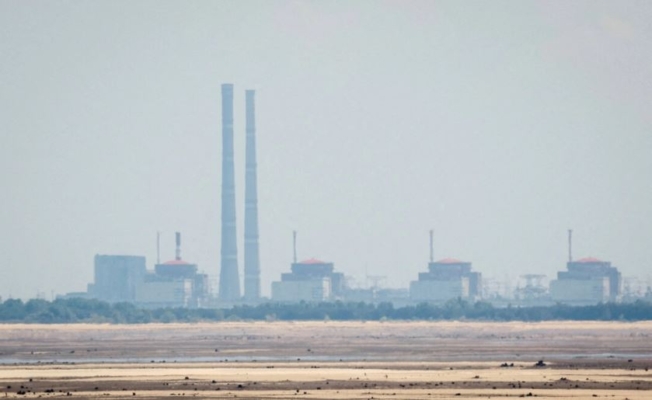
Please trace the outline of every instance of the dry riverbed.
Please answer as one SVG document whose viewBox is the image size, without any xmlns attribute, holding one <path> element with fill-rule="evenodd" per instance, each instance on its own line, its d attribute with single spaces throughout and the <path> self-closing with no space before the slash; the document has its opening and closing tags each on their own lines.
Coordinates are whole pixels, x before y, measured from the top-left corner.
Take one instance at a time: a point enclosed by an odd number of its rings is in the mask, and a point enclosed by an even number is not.
<svg viewBox="0 0 652 400">
<path fill-rule="evenodd" d="M 652 323 L 589 322 L 495 323 L 465 322 L 329 322 L 240 322 L 181 324 L 117 325 L 0 325 L 0 395 L 8 397 L 153 398 L 180 396 L 204 398 L 275 399 L 426 399 L 459 398 L 469 399 L 533 397 L 563 399 L 586 399 L 600 397 L 620 399 L 652 399 Z M 535 366 L 542 359 L 543 365 Z"/>
</svg>

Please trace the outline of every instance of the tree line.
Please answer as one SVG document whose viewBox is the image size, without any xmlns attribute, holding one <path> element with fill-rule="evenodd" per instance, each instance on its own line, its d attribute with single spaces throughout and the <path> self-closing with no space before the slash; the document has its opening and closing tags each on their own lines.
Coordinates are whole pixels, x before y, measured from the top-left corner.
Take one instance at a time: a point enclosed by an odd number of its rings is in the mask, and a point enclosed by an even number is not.
<svg viewBox="0 0 652 400">
<path fill-rule="evenodd" d="M 440 306 L 426 303 L 397 307 L 390 303 L 375 304 L 360 302 L 328 302 L 312 303 L 304 302 L 292 304 L 267 303 L 254 306 L 240 305 L 227 309 L 206 308 L 202 309 L 174 308 L 145 309 L 128 303 L 111 303 L 90 299 L 74 298 L 49 301 L 38 299 L 32 299 L 25 302 L 19 299 L 8 299 L 0 304 L 0 322 L 43 323 L 104 323 L 125 324 L 160 322 L 164 323 L 179 322 L 254 320 L 258 321 L 291 320 L 335 320 L 339 321 L 356 320 L 376 321 L 393 320 L 464 320 L 497 321 L 593 320 L 608 321 L 629 321 L 652 320 L 652 303 L 641 300 L 631 303 L 604 303 L 587 306 L 572 306 L 559 304 L 548 306 L 498 308 L 487 302 L 471 303 L 457 298 Z"/>
</svg>

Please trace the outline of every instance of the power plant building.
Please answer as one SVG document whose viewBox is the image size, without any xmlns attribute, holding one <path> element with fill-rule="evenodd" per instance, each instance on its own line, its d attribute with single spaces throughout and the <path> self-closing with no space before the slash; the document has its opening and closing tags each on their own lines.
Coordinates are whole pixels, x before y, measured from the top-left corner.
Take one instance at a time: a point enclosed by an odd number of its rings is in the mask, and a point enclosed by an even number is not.
<svg viewBox="0 0 652 400">
<path fill-rule="evenodd" d="M 169 307 L 184 307 L 197 308 L 206 306 L 209 294 L 208 276 L 197 272 L 198 268 L 196 264 L 189 263 L 180 259 L 176 259 L 164 263 L 155 265 L 155 270 L 146 274 L 142 283 L 137 286 L 136 303 L 150 308 Z"/>
<path fill-rule="evenodd" d="M 142 256 L 118 255 L 96 255 L 94 258 L 94 283 L 89 285 L 88 292 L 91 297 L 112 303 L 117 302 L 135 302 L 137 287 L 142 281 L 146 273 L 146 259 Z"/>
<path fill-rule="evenodd" d="M 450 258 L 446 258 L 435 262 L 428 263 L 428 272 L 419 273 L 418 280 L 410 282 L 410 297 L 412 301 L 417 302 L 443 303 L 449 300 L 459 298 L 466 300 L 474 301 L 480 298 L 482 285 L 481 274 L 478 272 L 472 272 L 472 263 Z"/>
<path fill-rule="evenodd" d="M 89 286 L 88 297 L 110 302 L 127 302 L 150 308 L 161 307 L 189 307 L 194 308 L 207 306 L 209 296 L 209 282 L 207 274 L 199 274 L 197 265 L 182 260 L 180 254 L 180 234 L 176 233 L 176 255 L 174 260 L 155 265 L 154 271 L 147 271 L 145 256 L 95 255 L 95 282 Z"/>
<path fill-rule="evenodd" d="M 311 259 L 300 262 L 295 262 L 291 264 L 291 273 L 283 273 L 281 276 L 281 281 L 272 282 L 272 300 L 279 302 L 298 302 L 302 301 L 313 302 L 333 300 L 339 298 L 343 295 L 345 288 L 345 282 L 343 273 L 334 272 L 334 264 L 314 259 Z"/>
<path fill-rule="evenodd" d="M 204 274 L 199 274 L 197 265 L 181 260 L 181 236 L 178 231 L 175 235 L 176 242 L 175 259 L 164 263 L 156 264 L 153 272 L 148 272 L 141 283 L 137 286 L 136 297 L 136 303 L 149 308 L 174 307 L 184 307 L 199 308 L 207 305 L 209 293 L 208 276 Z"/>
<path fill-rule="evenodd" d="M 179 279 L 167 281 L 157 279 L 156 275 L 152 274 L 148 274 L 146 280 L 138 287 L 136 303 L 142 306 L 149 308 L 182 307 L 189 307 L 191 303 L 193 288 L 191 279 Z"/>
<path fill-rule="evenodd" d="M 586 305 L 619 300 L 621 296 L 622 288 L 622 279 L 621 274 L 616 267 L 613 267 L 610 262 L 591 257 L 587 257 L 576 261 L 569 261 L 567 264 L 567 270 L 558 272 L 557 279 L 552 281 L 550 285 L 550 292 L 552 300 L 556 302 L 577 305 Z"/>
</svg>

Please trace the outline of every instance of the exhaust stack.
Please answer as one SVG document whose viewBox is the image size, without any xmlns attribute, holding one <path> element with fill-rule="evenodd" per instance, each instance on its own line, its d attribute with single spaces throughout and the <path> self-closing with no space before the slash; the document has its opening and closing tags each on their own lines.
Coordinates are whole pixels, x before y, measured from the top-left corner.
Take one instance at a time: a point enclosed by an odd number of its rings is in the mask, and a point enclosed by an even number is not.
<svg viewBox="0 0 652 400">
<path fill-rule="evenodd" d="M 293 231 L 293 263 L 297 264 L 297 250 L 296 252 L 297 244 L 297 231 Z"/>
<path fill-rule="evenodd" d="M 236 302 L 240 300 L 240 291 L 237 252 L 236 219 L 234 160 L 233 113 L 233 84 L 223 84 L 221 88 L 222 102 L 222 171 L 221 238 L 221 263 L 219 289 L 218 297 L 221 302 Z"/>
<path fill-rule="evenodd" d="M 244 290 L 245 301 L 255 302 L 260 299 L 260 271 L 259 248 L 258 214 L 257 183 L 256 140 L 255 134 L 256 132 L 255 119 L 255 90 L 245 90 L 246 104 L 246 154 L 245 191 L 244 240 L 244 271 L 245 275 Z"/>
<path fill-rule="evenodd" d="M 572 254 L 572 229 L 569 229 L 568 232 L 568 262 L 572 262 L 573 261 Z"/>
<path fill-rule="evenodd" d="M 175 255 L 175 260 L 181 260 L 181 237 L 180 232 L 176 232 L 175 235 L 176 242 Z"/>
<path fill-rule="evenodd" d="M 429 243 L 430 257 L 430 261 L 431 263 L 434 262 L 434 255 L 433 236 L 433 230 L 430 230 L 429 233 Z"/>
</svg>

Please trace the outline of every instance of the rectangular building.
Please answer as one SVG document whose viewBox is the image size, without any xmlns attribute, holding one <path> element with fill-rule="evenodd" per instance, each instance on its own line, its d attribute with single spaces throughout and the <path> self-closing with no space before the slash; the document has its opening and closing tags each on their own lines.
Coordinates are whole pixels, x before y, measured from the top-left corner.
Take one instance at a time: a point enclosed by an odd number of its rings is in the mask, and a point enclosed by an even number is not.
<svg viewBox="0 0 652 400">
<path fill-rule="evenodd" d="M 609 301 L 609 279 L 606 277 L 592 277 L 588 279 L 571 279 L 555 280 L 551 282 L 550 288 L 551 298 L 556 302 L 574 305 L 587 305 L 596 304 Z"/>
<path fill-rule="evenodd" d="M 290 273 L 283 273 L 280 281 L 272 282 L 272 300 L 282 302 L 317 301 L 323 301 L 339 299 L 343 296 L 345 289 L 345 282 L 343 274 L 334 272 L 334 264 L 314 259 L 292 263 Z"/>
<path fill-rule="evenodd" d="M 138 305 L 150 308 L 179 307 L 186 307 L 190 306 L 193 292 L 193 283 L 191 279 L 180 279 L 170 281 L 150 280 L 142 283 L 137 287 L 135 300 Z"/>
<path fill-rule="evenodd" d="M 419 280 L 410 282 L 410 300 L 417 302 L 424 302 L 443 303 L 449 300 L 460 298 L 464 300 L 475 301 L 481 298 L 482 290 L 482 275 L 478 272 L 473 272 L 470 262 L 461 261 L 453 258 L 444 258 L 446 259 L 428 263 L 428 272 L 423 272 L 419 273 Z"/>
<path fill-rule="evenodd" d="M 415 302 L 424 302 L 443 303 L 452 299 L 460 298 L 465 300 L 474 301 L 478 300 L 481 296 L 481 292 L 482 282 L 480 273 L 472 271 L 472 263 L 450 258 L 447 258 L 434 262 L 428 263 L 428 272 L 419 273 L 418 280 L 410 282 L 410 299 Z"/>
<path fill-rule="evenodd" d="M 410 284 L 410 296 L 413 301 L 421 302 L 444 303 L 452 299 L 460 298 L 465 299 L 469 299 L 469 279 L 465 277 L 461 277 L 449 280 L 435 280 L 413 281 Z"/>
<path fill-rule="evenodd" d="M 567 271 L 558 271 L 557 280 L 553 280 L 550 284 L 551 297 L 553 301 L 568 304 L 596 304 L 601 302 L 614 301 L 619 301 L 622 293 L 622 280 L 621 273 L 607 261 L 602 261 L 592 257 L 588 257 L 575 261 L 571 261 L 567 263 Z"/>
<path fill-rule="evenodd" d="M 92 291 L 91 296 L 100 300 L 111 302 L 134 302 L 136 295 L 136 288 L 143 280 L 146 273 L 146 259 L 142 256 L 112 255 L 96 255 L 94 259 L 94 283 L 90 288 Z"/>
<path fill-rule="evenodd" d="M 328 301 L 331 297 L 330 279 L 326 278 L 314 278 L 314 279 L 299 281 L 277 281 L 272 283 L 272 300 L 279 302 L 299 302 L 301 301 L 312 302 Z"/>
</svg>

